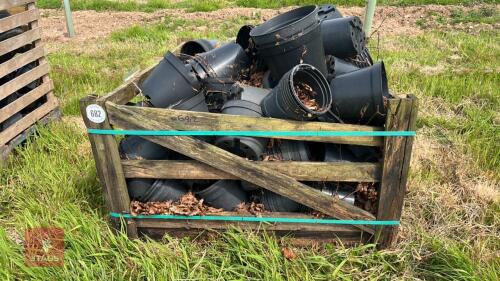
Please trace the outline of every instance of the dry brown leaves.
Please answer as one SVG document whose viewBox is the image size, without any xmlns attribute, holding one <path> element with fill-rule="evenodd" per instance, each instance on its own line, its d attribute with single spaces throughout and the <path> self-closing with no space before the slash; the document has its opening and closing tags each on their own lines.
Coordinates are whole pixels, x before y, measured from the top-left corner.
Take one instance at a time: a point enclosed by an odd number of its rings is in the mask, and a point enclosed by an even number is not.
<svg viewBox="0 0 500 281">
<path fill-rule="evenodd" d="M 305 83 L 301 82 L 294 85 L 295 92 L 297 96 L 306 107 L 311 110 L 319 110 L 319 106 L 314 97 L 318 94 L 313 90 L 311 86 Z"/>
<path fill-rule="evenodd" d="M 135 216 L 136 215 L 146 215 L 167 214 L 171 214 L 191 216 L 218 213 L 224 211 L 221 209 L 215 208 L 208 206 L 203 203 L 203 199 L 200 200 L 195 197 L 193 193 L 189 192 L 182 197 L 176 202 L 171 201 L 161 202 L 148 202 L 144 203 L 136 201 L 131 201 L 131 214 Z"/>
<path fill-rule="evenodd" d="M 282 247 L 282 252 L 284 257 L 289 260 L 293 260 L 297 258 L 297 254 L 291 249 L 287 247 Z"/>
<path fill-rule="evenodd" d="M 241 214 L 250 214 L 256 216 L 262 216 L 260 215 L 267 212 L 265 209 L 263 204 L 259 203 L 252 202 L 250 203 L 243 203 L 245 202 L 241 203 L 236 207 L 235 211 Z"/>
<path fill-rule="evenodd" d="M 362 208 L 367 211 L 374 213 L 376 213 L 376 204 L 378 197 L 378 193 L 374 184 L 372 183 L 359 183 L 356 189 L 356 204 L 357 206 Z"/>
<path fill-rule="evenodd" d="M 262 88 L 263 86 L 263 82 L 264 72 L 256 72 L 251 75 L 249 81 L 246 83 L 250 86 Z"/>
</svg>

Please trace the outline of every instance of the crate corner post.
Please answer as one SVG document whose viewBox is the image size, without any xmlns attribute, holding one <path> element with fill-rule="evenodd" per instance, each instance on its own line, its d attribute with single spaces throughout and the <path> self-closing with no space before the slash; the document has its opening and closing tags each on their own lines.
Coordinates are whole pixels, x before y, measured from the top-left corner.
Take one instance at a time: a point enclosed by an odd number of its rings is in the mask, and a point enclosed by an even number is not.
<svg viewBox="0 0 500 281">
<path fill-rule="evenodd" d="M 108 211 L 120 214 L 129 213 L 130 209 L 130 200 L 123 171 L 117 142 L 115 136 L 94 134 L 88 133 L 93 153 L 97 171 L 102 188 Z M 80 100 L 80 106 L 81 114 L 87 129 L 112 129 L 106 114 L 106 109 L 105 101 L 93 96 L 88 96 Z M 125 228 L 128 236 L 133 239 L 138 237 L 136 224 L 134 219 L 111 218 L 116 229 Z M 93 121 L 89 118 L 87 110 L 89 106 L 102 109 L 101 113 L 104 113 L 104 119 L 100 122 Z"/>
<path fill-rule="evenodd" d="M 385 137 L 383 149 L 383 165 L 379 199 L 378 203 L 377 220 L 400 220 L 406 191 L 406 187 L 412 149 L 414 137 L 396 136 L 398 137 L 389 136 L 391 137 Z M 415 131 L 416 127 L 416 120 L 418 109 L 418 100 L 413 94 L 408 96 L 399 98 L 389 99 L 386 122 L 385 126 L 387 131 Z M 386 248 L 390 247 L 396 242 L 399 226 L 384 226 L 378 228 L 375 238 L 375 241 L 379 248 Z"/>
</svg>

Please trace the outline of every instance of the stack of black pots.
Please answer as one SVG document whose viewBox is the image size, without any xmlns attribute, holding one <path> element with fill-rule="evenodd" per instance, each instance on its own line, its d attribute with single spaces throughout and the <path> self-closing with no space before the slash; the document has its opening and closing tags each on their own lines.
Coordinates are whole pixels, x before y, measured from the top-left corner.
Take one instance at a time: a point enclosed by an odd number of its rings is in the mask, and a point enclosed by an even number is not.
<svg viewBox="0 0 500 281">
<path fill-rule="evenodd" d="M 9 127 L 13 125 L 22 118 L 45 102 L 46 97 L 43 97 L 34 102 L 12 116 L 0 122 L 0 133 Z M 40 78 L 26 85 L 14 93 L 1 100 L 0 98 L 0 109 L 12 103 L 22 96 L 31 91 L 41 84 Z M 0 78 L 0 86 L 1 86 L 17 77 L 26 73 L 37 66 L 38 63 L 32 62 Z M 25 52 L 33 48 L 33 44 L 28 44 L 5 54 L 0 55 L 0 64 L 4 63 L 13 58 L 17 55 Z M 0 42 L 7 40 L 16 36 L 21 35 L 24 31 L 23 27 L 17 27 L 0 33 Z M 10 16 L 9 12 L 5 10 L 0 10 L 0 19 L 5 18 Z"/>
<path fill-rule="evenodd" d="M 139 106 L 144 106 L 257 117 L 267 117 L 293 120 L 342 123 L 383 126 L 386 112 L 385 101 L 389 96 L 386 73 L 382 61 L 374 64 L 366 46 L 367 40 L 359 17 L 344 17 L 334 5 L 301 7 L 277 16 L 257 26 L 245 25 L 239 31 L 235 41 L 221 44 L 213 40 L 199 39 L 187 42 L 182 46 L 179 56 L 168 52 L 164 58 L 140 86 L 147 101 Z M 230 211 L 241 203 L 256 200 L 261 202 L 267 210 L 279 212 L 304 212 L 307 208 L 295 202 L 248 182 L 229 180 L 210 181 L 206 180 L 160 180 L 134 179 L 127 182 L 132 199 L 144 202 L 176 200 L 190 190 L 210 205 Z M 222 136 L 214 138 L 198 138 L 251 161 L 275 161 L 374 162 L 380 159 L 379 151 L 370 147 L 338 145 L 298 141 L 289 141 L 255 137 Z M 188 158 L 139 137 L 126 137 L 119 146 L 124 158 L 186 160 Z M 353 196 L 355 185 L 327 183 L 305 183 L 333 196 L 343 195 L 345 201 L 354 204 Z"/>
</svg>

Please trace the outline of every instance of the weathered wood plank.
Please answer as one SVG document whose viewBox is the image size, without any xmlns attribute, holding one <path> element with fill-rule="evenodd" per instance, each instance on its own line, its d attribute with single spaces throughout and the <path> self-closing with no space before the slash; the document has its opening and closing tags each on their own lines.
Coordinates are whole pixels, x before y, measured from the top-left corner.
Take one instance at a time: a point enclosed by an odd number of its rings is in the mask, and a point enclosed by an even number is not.
<svg viewBox="0 0 500 281">
<path fill-rule="evenodd" d="M 13 58 L 1 64 L 0 65 L 0 78 L 5 76 L 10 73 L 22 67 L 27 64 L 32 62 L 44 56 L 45 54 L 44 47 L 40 46 L 26 52 L 17 55 Z"/>
<path fill-rule="evenodd" d="M 257 131 L 357 131 L 370 132 L 383 130 L 381 128 L 366 126 L 334 123 L 316 122 L 304 122 L 270 118 L 264 118 L 222 114 L 210 113 L 165 109 L 127 106 L 121 105 L 117 107 L 123 108 L 164 125 L 157 130 L 167 130 L 167 127 L 176 130 L 208 130 L 219 131 L 223 130 L 242 131 L 246 131 L 250 130 Z M 281 136 L 275 138 L 316 141 L 371 146 L 381 146 L 383 137 L 303 137 Z M 110 123 L 114 123 L 113 118 Z"/>
<path fill-rule="evenodd" d="M 35 41 L 40 39 L 41 35 L 40 28 L 36 28 L 25 32 L 21 34 L 0 42 L 0 55 L 3 55 L 26 45 L 30 44 Z"/>
<path fill-rule="evenodd" d="M 287 175 L 301 181 L 328 181 L 351 182 L 379 182 L 381 175 L 381 163 L 375 163 L 330 162 L 307 162 L 275 161 L 271 162 L 263 161 L 254 163 L 260 165 Z M 122 160 L 122 165 L 126 178 L 153 178 L 176 179 L 239 179 L 230 174 L 196 161 L 151 160 Z"/>
<path fill-rule="evenodd" d="M 111 212 L 122 213 L 128 213 L 130 210 L 130 200 L 124 175 L 120 161 L 120 157 L 116 140 L 113 136 L 103 135 L 95 135 L 89 134 L 89 136 L 96 166 L 108 207 Z M 100 129 L 112 129 L 107 119 L 99 124 L 90 121 L 87 117 L 86 109 L 88 105 L 96 104 L 104 108 L 104 104 L 93 97 L 85 97 L 80 102 L 80 108 L 82 117 L 87 128 Z M 138 235 L 133 221 L 127 223 L 127 231 L 132 239 Z"/>
<path fill-rule="evenodd" d="M 42 77 L 48 73 L 49 69 L 49 65 L 45 62 L 25 73 L 11 80 L 0 87 L 0 100 L 4 99 L 13 93 L 24 87 L 30 83 Z"/>
<path fill-rule="evenodd" d="M 400 220 L 406 189 L 406 183 L 410 159 L 413 137 L 389 137 L 385 139 L 384 152 L 384 160 L 379 198 L 377 220 Z M 416 118 L 418 109 L 416 97 L 406 98 L 389 100 L 388 112 L 386 124 L 387 130 L 396 130 L 400 131 L 411 130 L 415 130 Z M 394 242 L 397 237 L 398 227 L 394 226 L 386 226 L 378 229 L 377 234 L 377 242 L 381 248 L 389 247 Z"/>
<path fill-rule="evenodd" d="M 38 9 L 33 9 L 35 10 L 29 10 L 16 14 L 10 16 L 2 19 L 0 19 L 0 33 L 7 31 L 20 26 L 26 25 L 30 22 L 35 20 L 39 18 L 39 13 Z"/>
<path fill-rule="evenodd" d="M 370 213 L 349 204 L 337 198 L 333 198 L 319 191 L 297 181 L 291 177 L 265 167 L 256 164 L 217 147 L 194 138 L 183 136 L 172 136 L 168 137 L 143 137 L 146 139 L 173 150 L 218 169 L 225 171 L 241 179 L 252 183 L 303 204 L 309 207 L 339 219 L 352 219 L 373 220 L 374 216 Z M 106 102 L 106 107 L 110 120 L 114 120 L 116 126 L 126 129 L 146 130 L 173 129 L 148 117 L 137 114 L 125 107 L 121 107 L 110 102 Z M 373 228 L 365 226 L 357 226 L 363 230 L 373 234 Z"/>
<path fill-rule="evenodd" d="M 57 108 L 58 104 L 55 99 L 49 99 L 47 102 L 30 113 L 25 116 L 21 119 L 0 133 L 0 144 L 5 144 L 35 123 L 56 108 Z"/>
<path fill-rule="evenodd" d="M 45 95 L 53 89 L 53 84 L 50 80 L 49 83 L 44 83 L 36 88 L 17 99 L 15 101 L 0 109 L 0 123 L 6 120 L 13 115 L 20 111 L 40 98 Z"/>
<path fill-rule="evenodd" d="M 11 140 L 6 144 L 0 144 L 0 167 L 4 166 L 5 161 L 10 153 L 19 145 L 24 142 L 27 138 L 33 134 L 39 126 L 43 126 L 52 121 L 60 118 L 61 114 L 59 110 L 55 109 L 41 119 L 35 124 L 31 125 L 30 127 L 20 134 Z"/>
<path fill-rule="evenodd" d="M 299 231 L 332 232 L 336 232 L 334 233 L 341 236 L 344 234 L 356 234 L 360 235 L 360 231 L 356 227 L 339 225 L 315 224 L 287 223 L 270 223 L 248 222 L 224 221 L 179 220 L 144 219 L 137 219 L 136 222 L 137 227 L 152 228 L 181 229 L 210 229 L 219 230 L 228 229 L 232 227 L 238 227 L 244 230 L 258 230 L 281 231 Z"/>
<path fill-rule="evenodd" d="M 4 10 L 19 6 L 24 5 L 31 3 L 33 3 L 37 0 L 3 0 L 1 1 L 0 2 L 0 10 Z"/>
</svg>

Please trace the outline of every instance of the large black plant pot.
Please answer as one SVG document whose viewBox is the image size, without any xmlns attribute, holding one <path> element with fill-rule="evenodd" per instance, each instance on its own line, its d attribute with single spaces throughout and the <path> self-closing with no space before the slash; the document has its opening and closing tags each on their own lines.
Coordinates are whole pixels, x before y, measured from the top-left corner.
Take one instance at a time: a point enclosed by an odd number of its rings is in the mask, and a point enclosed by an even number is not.
<svg viewBox="0 0 500 281">
<path fill-rule="evenodd" d="M 386 112 L 386 108 L 384 100 L 389 97 L 388 84 L 385 68 L 383 62 L 379 62 L 372 66 L 342 75 L 338 76 L 330 82 L 333 100 L 331 111 L 346 123 L 361 124 L 368 124 L 376 126 L 383 125 Z"/>
<path fill-rule="evenodd" d="M 329 56 L 328 61 L 327 59 L 328 63 L 329 73 L 331 73 L 333 77 L 332 78 L 348 73 L 359 70 L 361 68 L 347 61 L 338 58 L 333 56 Z"/>
<path fill-rule="evenodd" d="M 216 48 L 218 44 L 218 40 L 197 39 L 199 40 L 193 40 L 185 42 L 181 47 L 180 52 L 182 54 L 188 55 L 191 56 L 202 53 L 207 52 Z"/>
<path fill-rule="evenodd" d="M 136 200 L 142 202 L 153 202 L 176 201 L 180 199 L 184 195 L 188 192 L 188 188 L 187 184 L 179 180 L 165 180 L 137 179 L 129 179 L 127 183 L 129 195 L 132 200 Z"/>
<path fill-rule="evenodd" d="M 310 64 L 317 68 L 323 75 L 327 74 L 323 45 L 321 37 L 321 28 L 317 6 L 305 6 L 290 11 L 275 17 L 254 28 L 250 33 L 259 55 L 267 66 L 271 71 L 271 77 L 273 81 L 278 81 L 286 73 L 296 65 L 302 63 Z"/>
<path fill-rule="evenodd" d="M 330 109 L 332 101 L 332 96 L 326 79 L 320 71 L 314 67 L 307 64 L 299 64 L 293 68 L 283 76 L 278 85 L 265 97 L 261 103 L 263 114 L 268 117 L 297 120 L 312 120 L 325 113 Z M 311 99 L 315 99 L 318 108 L 311 108 L 305 105 L 303 101 L 298 96 L 295 88 L 300 85 L 309 85 L 315 94 Z"/>
<path fill-rule="evenodd" d="M 181 101 L 177 104 L 172 107 L 173 109 L 190 111 L 201 112 L 209 112 L 207 103 L 205 101 L 205 93 L 201 92 L 196 95 L 186 100 Z"/>
<path fill-rule="evenodd" d="M 252 160 L 260 160 L 262 155 L 265 151 L 268 140 L 265 138 L 251 137 L 224 136 L 216 138 L 215 145 L 223 149 L 245 158 Z M 247 116 L 258 117 L 262 117 L 262 113 L 260 105 L 258 104 L 266 94 L 264 89 L 259 89 L 251 87 L 247 87 L 238 94 L 238 100 L 230 100 L 226 102 L 222 108 L 221 113 L 226 114 Z"/>
<path fill-rule="evenodd" d="M 251 63 L 251 60 L 243 48 L 238 43 L 229 43 L 205 53 L 199 54 L 188 60 L 200 79 L 205 80 L 209 78 L 216 81 L 235 81 L 239 79 L 245 71 L 248 71 Z"/>
<path fill-rule="evenodd" d="M 216 208 L 221 208 L 227 211 L 233 211 L 239 204 L 249 201 L 246 192 L 241 189 L 239 181 L 231 180 L 219 180 L 210 186 L 196 193 L 200 197 L 207 203 Z"/>
<path fill-rule="evenodd" d="M 138 159 L 157 160 L 166 159 L 169 154 L 169 150 L 155 143 L 149 141 L 145 139 L 138 136 L 128 136 L 123 139 L 120 143 L 119 148 L 120 152 L 125 158 L 130 159 Z"/>
<path fill-rule="evenodd" d="M 339 18 L 326 20 L 321 23 L 321 30 L 324 49 L 326 55 L 332 55 L 339 58 L 347 58 L 354 57 L 362 52 L 366 44 L 365 34 L 362 28 L 362 23 L 358 17 L 346 17 L 344 18 Z"/>
<path fill-rule="evenodd" d="M 321 21 L 338 18 L 342 18 L 343 16 L 339 10 L 337 9 L 335 5 L 331 4 L 326 4 L 319 6 L 318 15 L 318 16 Z"/>
<path fill-rule="evenodd" d="M 306 210 L 308 208 L 298 203 L 285 197 L 272 192 L 268 190 L 263 190 L 261 198 L 261 202 L 264 206 L 266 210 L 274 212 L 298 212 Z"/>
<path fill-rule="evenodd" d="M 120 152 L 125 159 L 136 159 L 157 160 L 166 159 L 169 154 L 169 150 L 159 145 L 138 136 L 127 136 L 120 142 L 119 149 Z M 138 178 L 139 179 L 128 179 L 127 184 L 130 196 L 135 200 L 142 201 L 147 191 L 153 185 L 154 180 Z"/>
<path fill-rule="evenodd" d="M 141 89 L 144 95 L 149 98 L 150 102 L 154 107 L 165 108 L 179 102 L 179 101 L 188 99 L 198 94 L 202 84 L 199 82 L 190 65 L 186 65 L 172 53 L 168 52 L 163 59 L 141 85 Z"/>
<path fill-rule="evenodd" d="M 268 151 L 268 155 L 281 161 L 309 161 L 311 158 L 311 152 L 309 148 L 304 141 L 297 141 L 281 140 L 275 143 Z M 259 189 L 259 186 L 243 180 L 241 184 L 243 189 L 247 191 L 251 191 Z"/>
<path fill-rule="evenodd" d="M 254 46 L 252 46 L 250 33 L 251 31 L 255 26 L 251 25 L 245 25 L 240 28 L 240 29 L 237 34 L 236 41 L 236 43 L 240 45 L 247 53 L 252 53 L 253 50 L 250 49 Z"/>
</svg>

